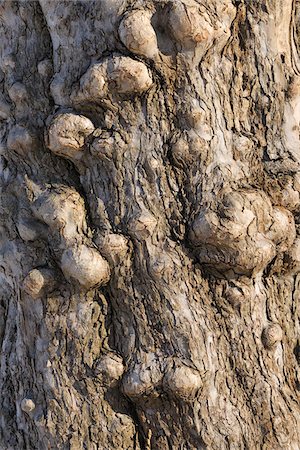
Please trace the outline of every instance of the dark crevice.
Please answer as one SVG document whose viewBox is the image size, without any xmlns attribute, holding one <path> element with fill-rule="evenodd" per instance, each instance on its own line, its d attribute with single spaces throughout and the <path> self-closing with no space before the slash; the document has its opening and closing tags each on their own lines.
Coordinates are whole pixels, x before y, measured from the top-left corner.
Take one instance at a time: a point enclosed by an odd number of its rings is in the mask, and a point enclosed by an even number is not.
<svg viewBox="0 0 300 450">
<path fill-rule="evenodd" d="M 137 408 L 135 404 L 129 399 L 127 399 L 128 401 L 128 407 L 129 413 L 134 422 L 136 427 L 138 440 L 140 447 L 141 450 L 147 450 L 146 445 L 147 436 L 145 436 L 144 430 L 138 415 Z"/>
</svg>

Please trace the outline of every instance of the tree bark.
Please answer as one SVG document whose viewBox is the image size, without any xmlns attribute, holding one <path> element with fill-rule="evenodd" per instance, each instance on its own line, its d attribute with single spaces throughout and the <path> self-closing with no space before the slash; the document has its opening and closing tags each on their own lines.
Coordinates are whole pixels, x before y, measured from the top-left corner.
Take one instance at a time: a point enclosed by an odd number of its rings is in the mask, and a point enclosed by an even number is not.
<svg viewBox="0 0 300 450">
<path fill-rule="evenodd" d="M 174 0 L 0 1 L 1 50 L 0 91 L 1 148 L 0 325 L 0 449 L 87 449 L 273 449 L 296 450 L 300 448 L 300 352 L 299 301 L 300 239 L 298 235 L 300 204 L 300 58 L 300 2 L 296 0 Z"/>
</svg>

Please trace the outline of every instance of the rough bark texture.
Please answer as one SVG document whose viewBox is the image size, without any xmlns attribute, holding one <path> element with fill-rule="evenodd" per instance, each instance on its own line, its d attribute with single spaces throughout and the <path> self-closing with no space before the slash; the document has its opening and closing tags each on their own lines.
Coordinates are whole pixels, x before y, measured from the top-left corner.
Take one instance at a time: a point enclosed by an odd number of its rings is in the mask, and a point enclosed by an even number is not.
<svg viewBox="0 0 300 450">
<path fill-rule="evenodd" d="M 299 325 L 300 265 L 299 211 L 300 169 L 300 6 L 298 0 L 176 0 L 0 1 L 1 48 L 0 93 L 1 146 L 0 381 L 0 450 L 39 449 L 273 449 L 300 449 L 300 329 Z"/>
</svg>

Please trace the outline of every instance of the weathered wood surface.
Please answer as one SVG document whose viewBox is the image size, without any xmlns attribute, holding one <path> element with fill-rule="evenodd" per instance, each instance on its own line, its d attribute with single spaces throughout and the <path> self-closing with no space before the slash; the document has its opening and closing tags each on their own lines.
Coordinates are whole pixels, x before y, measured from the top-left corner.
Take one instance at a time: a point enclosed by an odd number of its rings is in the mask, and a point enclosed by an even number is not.
<svg viewBox="0 0 300 450">
<path fill-rule="evenodd" d="M 300 152 L 299 131 L 300 109 L 300 7 L 298 1 L 163 0 L 29 1 L 0 1 L 1 232 L 0 296 L 0 450 L 42 449 L 244 449 L 295 450 L 300 449 L 300 350 L 299 299 L 300 241 L 298 236 L 300 203 Z"/>
</svg>

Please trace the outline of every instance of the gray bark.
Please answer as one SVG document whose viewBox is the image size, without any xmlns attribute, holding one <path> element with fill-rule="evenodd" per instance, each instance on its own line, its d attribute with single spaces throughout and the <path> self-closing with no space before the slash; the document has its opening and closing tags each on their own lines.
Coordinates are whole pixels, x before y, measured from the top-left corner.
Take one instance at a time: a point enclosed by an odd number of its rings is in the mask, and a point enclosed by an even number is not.
<svg viewBox="0 0 300 450">
<path fill-rule="evenodd" d="M 300 374 L 299 279 L 300 261 L 299 215 L 300 207 L 300 59 L 300 6 L 297 0 L 209 0 L 178 0 L 0 1 L 0 136 L 1 140 L 0 331 L 0 449 L 91 449 L 274 449 L 296 450 L 300 448 Z"/>
</svg>

